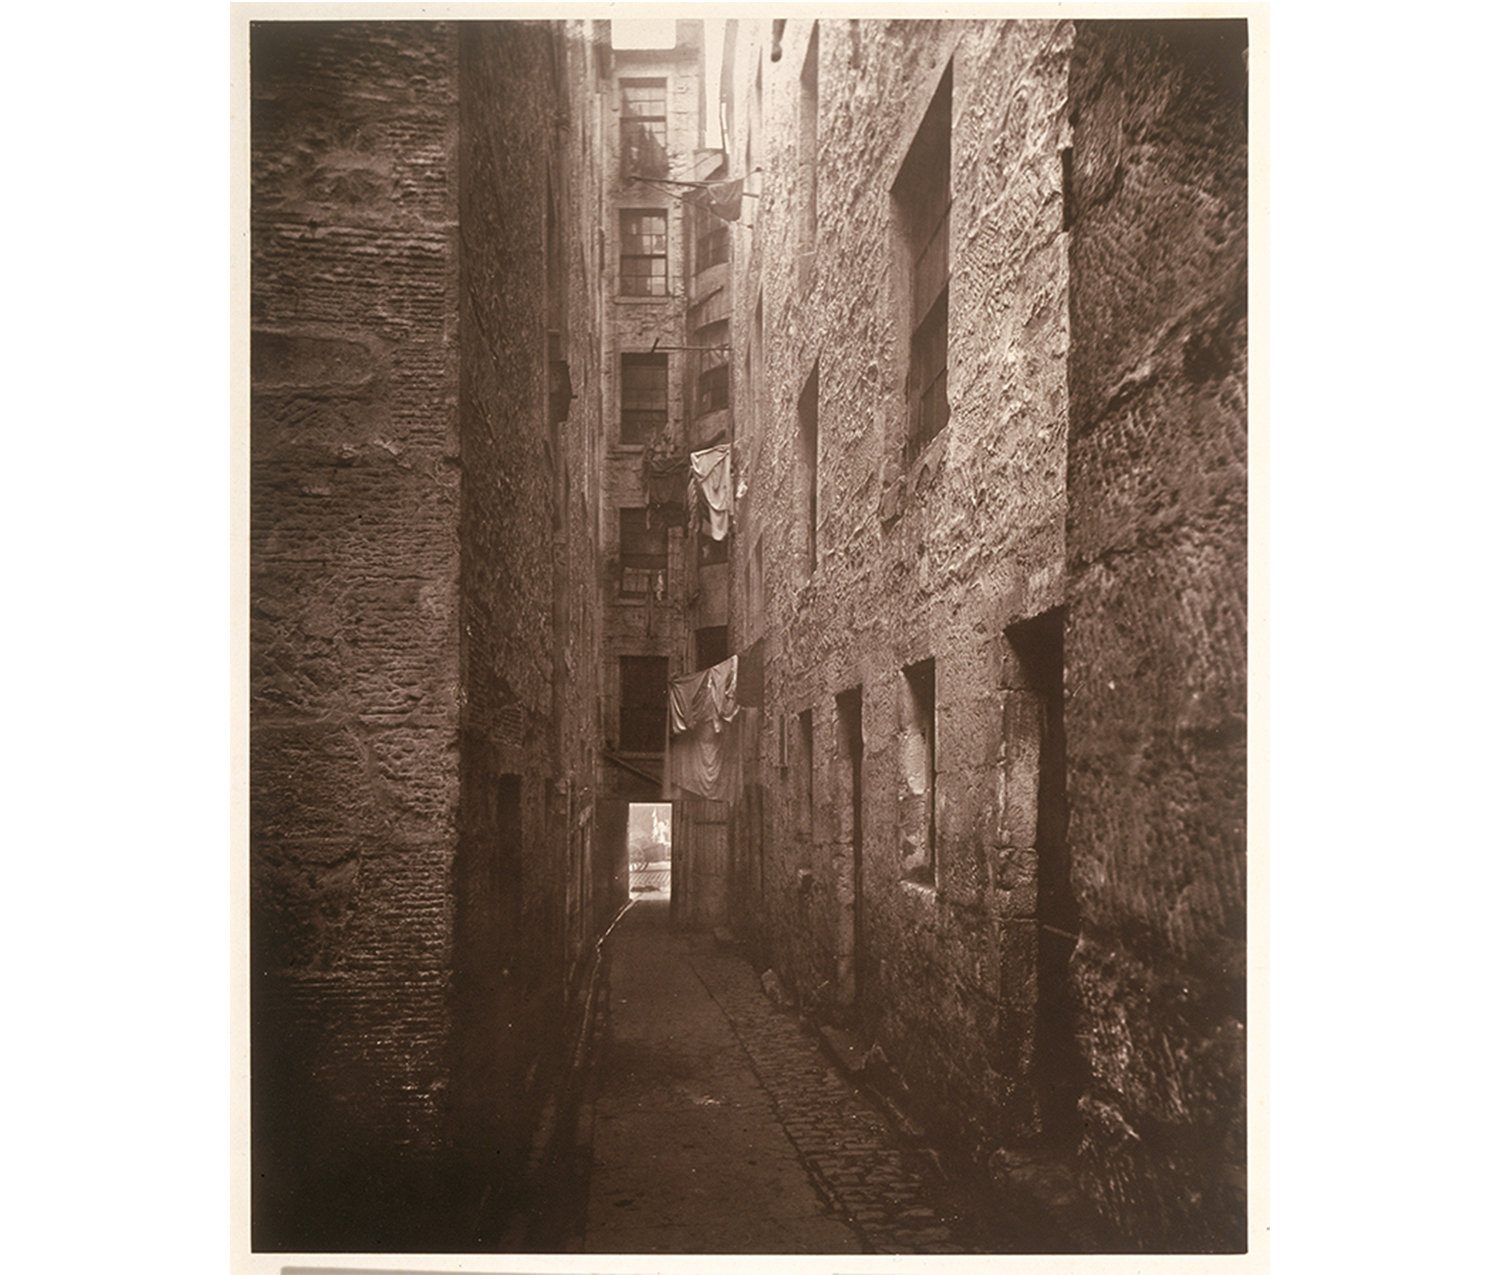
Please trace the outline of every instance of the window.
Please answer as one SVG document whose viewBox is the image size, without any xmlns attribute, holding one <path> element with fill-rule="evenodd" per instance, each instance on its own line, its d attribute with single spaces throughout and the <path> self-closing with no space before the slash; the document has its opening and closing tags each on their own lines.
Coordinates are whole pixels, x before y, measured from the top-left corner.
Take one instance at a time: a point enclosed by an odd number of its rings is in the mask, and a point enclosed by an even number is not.
<svg viewBox="0 0 1500 1275">
<path fill-rule="evenodd" d="M 664 599 L 666 593 L 667 553 L 667 529 L 664 524 L 654 527 L 649 525 L 648 510 L 644 508 L 620 508 L 619 513 L 620 543 L 620 597 L 625 598 L 647 598 Z"/>
<path fill-rule="evenodd" d="M 898 230 L 903 242 L 908 290 L 910 345 L 907 384 L 908 421 L 905 454 L 908 463 L 944 428 L 950 415 L 946 389 L 948 317 L 950 173 L 952 70 L 950 63 L 917 132 L 892 192 Z"/>
<path fill-rule="evenodd" d="M 695 632 L 696 669 L 700 670 L 707 669 L 723 662 L 729 658 L 728 627 L 723 625 L 698 628 Z"/>
<path fill-rule="evenodd" d="M 798 450 L 799 465 L 798 469 L 801 488 L 802 546 L 804 578 L 809 578 L 817 563 L 818 475 L 818 367 L 816 362 L 798 400 L 799 443 Z"/>
<path fill-rule="evenodd" d="M 620 422 L 620 442 L 625 445 L 640 445 L 647 442 L 667 425 L 668 417 L 668 355 L 648 354 L 625 354 L 621 355 Z"/>
<path fill-rule="evenodd" d="M 797 796 L 798 838 L 811 841 L 813 832 L 813 810 L 814 766 L 812 709 L 807 709 L 797 715 L 797 735 L 799 756 L 797 764 L 798 788 Z"/>
<path fill-rule="evenodd" d="M 711 412 L 726 409 L 729 405 L 729 323 L 726 318 L 697 329 L 694 336 L 699 368 L 696 391 L 695 416 L 701 416 Z"/>
<path fill-rule="evenodd" d="M 701 232 L 696 241 L 696 271 L 701 272 L 713 266 L 725 263 L 729 260 L 730 239 L 728 224 L 720 222 Z"/>
<path fill-rule="evenodd" d="M 622 656 L 619 660 L 620 691 L 619 708 L 619 747 L 622 752 L 661 754 L 665 748 L 667 728 L 667 658 L 654 656 Z"/>
<path fill-rule="evenodd" d="M 701 531 L 697 534 L 698 554 L 698 565 L 703 566 L 719 565 L 729 562 L 729 540 L 727 536 L 721 540 L 716 540 Z"/>
<path fill-rule="evenodd" d="M 898 798 L 901 868 L 903 880 L 934 886 L 936 870 L 935 741 L 935 662 L 931 658 L 904 669 L 898 741 L 901 788 Z"/>
<path fill-rule="evenodd" d="M 627 296 L 667 296 L 667 218 L 664 210 L 622 210 L 620 216 L 621 250 L 620 293 Z"/>
<path fill-rule="evenodd" d="M 760 633 L 764 618 L 764 584 L 763 539 L 757 535 L 746 569 L 746 598 L 747 624 L 750 632 L 756 635 Z"/>
<path fill-rule="evenodd" d="M 622 175 L 627 181 L 634 177 L 666 177 L 670 171 L 667 144 L 666 79 L 621 80 L 621 153 Z"/>
<path fill-rule="evenodd" d="M 798 226 L 798 285 L 805 289 L 809 283 L 815 258 L 817 235 L 818 149 L 818 88 L 819 48 L 818 27 L 814 24 L 800 78 L 799 127 L 798 161 L 801 172 Z"/>
<path fill-rule="evenodd" d="M 707 369 L 700 375 L 697 412 L 701 415 L 727 408 L 729 403 L 729 366 L 725 363 Z"/>
</svg>

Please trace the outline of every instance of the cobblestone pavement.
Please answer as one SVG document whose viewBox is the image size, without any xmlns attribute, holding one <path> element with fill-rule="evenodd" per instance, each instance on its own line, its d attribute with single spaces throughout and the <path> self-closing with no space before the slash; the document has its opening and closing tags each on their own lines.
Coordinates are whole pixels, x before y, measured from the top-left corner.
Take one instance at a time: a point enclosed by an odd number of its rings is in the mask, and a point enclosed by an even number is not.
<svg viewBox="0 0 1500 1275">
<path fill-rule="evenodd" d="M 592 1115 L 592 1165 L 585 1249 L 594 1252 L 832 1252 L 962 1254 L 1036 1251 L 1027 1218 L 973 1195 L 941 1172 L 936 1157 L 903 1133 L 837 1069 L 796 1015 L 770 1001 L 751 965 L 707 936 L 674 934 L 665 928 L 665 904 L 638 903 L 613 941 L 609 1028 Z"/>
</svg>

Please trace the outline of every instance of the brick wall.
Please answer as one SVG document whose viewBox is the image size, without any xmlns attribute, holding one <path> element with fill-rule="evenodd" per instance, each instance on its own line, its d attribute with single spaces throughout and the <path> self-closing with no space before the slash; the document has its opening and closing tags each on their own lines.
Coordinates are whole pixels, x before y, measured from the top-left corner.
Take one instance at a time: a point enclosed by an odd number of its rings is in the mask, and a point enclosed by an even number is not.
<svg viewBox="0 0 1500 1275">
<path fill-rule="evenodd" d="M 322 1224 L 298 1237 L 315 1240 L 356 1224 L 328 1190 L 332 1182 L 400 1186 L 439 1152 L 447 1038 L 448 875 L 458 811 L 459 779 L 454 763 L 459 671 L 458 434 L 456 308 L 458 294 L 455 33 L 447 26 L 257 24 L 252 29 L 252 741 L 251 745 L 253 1061 L 258 1244 L 287 1239 L 276 1225 L 309 1198 L 326 1202 Z"/>
<path fill-rule="evenodd" d="M 592 834 L 599 616 L 594 532 L 597 491 L 597 227 L 578 216 L 594 131 L 581 50 L 546 23 L 255 23 L 252 40 L 252 1063 L 255 1247 L 423 1250 L 447 1245 L 485 1187 L 512 1188 L 573 1015 L 580 969 L 604 913 Z M 576 376 L 579 400 L 562 423 L 549 414 L 550 362 L 559 353 Z"/>
<path fill-rule="evenodd" d="M 1080 23 L 1069 89 L 1074 114 L 1067 628 L 1070 827 L 1084 936 L 1073 962 L 1091 1079 L 1084 1103 L 1083 1167 L 1086 1186 L 1124 1233 L 1147 1248 L 1229 1251 L 1245 1245 L 1245 1044 L 1246 234 L 1245 23 Z"/>
<path fill-rule="evenodd" d="M 459 219 L 463 241 L 460 309 L 463 498 L 460 518 L 462 649 L 461 821 L 455 866 L 455 1032 L 453 1066 L 452 1137 L 477 1164 L 521 1161 L 540 1096 L 530 1068 L 560 1043 L 557 1021 L 565 996 L 564 848 L 555 843 L 559 738 L 552 724 L 555 655 L 553 533 L 561 456 L 548 446 L 548 186 L 557 98 L 551 77 L 552 39 L 545 23 L 462 24 L 459 40 Z"/>
</svg>

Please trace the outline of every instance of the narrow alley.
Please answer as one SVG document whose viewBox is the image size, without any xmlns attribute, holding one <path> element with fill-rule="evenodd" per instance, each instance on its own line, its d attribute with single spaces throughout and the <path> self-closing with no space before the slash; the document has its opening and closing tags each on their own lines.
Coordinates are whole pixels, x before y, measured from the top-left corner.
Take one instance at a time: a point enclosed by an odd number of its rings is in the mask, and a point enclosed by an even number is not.
<svg viewBox="0 0 1500 1275">
<path fill-rule="evenodd" d="M 554 1185 L 577 1199 L 548 1201 L 546 1247 L 595 1253 L 943 1254 L 1072 1251 L 1073 1245 L 1043 1217 L 1000 1202 L 995 1194 L 946 1173 L 934 1150 L 861 1093 L 790 1007 L 776 1004 L 729 936 L 671 929 L 668 900 L 648 897 L 633 902 L 608 942 L 608 993 L 576 1130 L 576 1177 Z"/>
<path fill-rule="evenodd" d="M 1246 20 L 575 17 L 551 20 L 248 21 L 249 752 L 242 1062 L 251 1186 L 241 1203 L 253 1253 L 1245 1253 L 1249 1242 L 1247 530 L 1250 26 Z"/>
</svg>

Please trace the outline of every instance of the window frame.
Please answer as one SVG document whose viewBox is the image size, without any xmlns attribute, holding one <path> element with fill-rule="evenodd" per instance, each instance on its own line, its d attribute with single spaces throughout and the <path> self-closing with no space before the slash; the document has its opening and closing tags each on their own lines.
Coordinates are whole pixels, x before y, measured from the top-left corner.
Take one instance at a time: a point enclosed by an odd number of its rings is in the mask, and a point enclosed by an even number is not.
<svg viewBox="0 0 1500 1275">
<path fill-rule="evenodd" d="M 663 298 L 670 295 L 670 280 L 668 268 L 669 238 L 670 229 L 667 210 L 663 208 L 625 208 L 619 210 L 619 296 L 636 298 Z M 646 218 L 658 219 L 661 229 L 645 229 L 644 224 Z M 647 270 L 629 269 L 630 264 L 648 263 Z M 632 280 L 646 280 L 646 287 L 632 286 Z M 633 218 L 635 222 L 633 228 L 628 224 Z M 660 262 L 659 272 L 653 265 Z"/>
<path fill-rule="evenodd" d="M 667 696 L 669 671 L 667 656 L 623 654 L 618 657 L 617 744 L 621 754 L 640 756 L 660 756 L 665 752 L 668 714 Z M 647 703 L 645 691 L 641 689 L 641 682 L 650 682 L 652 691 L 659 680 L 661 689 L 659 709 L 655 702 Z M 651 677 L 627 677 L 627 664 L 641 665 L 652 664 Z M 629 704 L 626 695 L 627 685 L 641 691 L 638 703 L 634 696 Z M 631 746 L 648 741 L 648 737 L 656 742 L 654 747 L 644 748 Z M 627 732 L 627 720 L 633 724 Z M 659 732 L 654 728 L 659 724 Z"/>
<path fill-rule="evenodd" d="M 947 393 L 952 182 L 952 110 L 953 64 L 950 60 L 932 95 L 892 187 L 893 215 L 899 234 L 902 269 L 899 273 L 907 330 L 906 428 L 902 451 L 904 463 L 909 464 L 944 430 L 952 413 Z"/>
<path fill-rule="evenodd" d="M 670 172 L 667 105 L 669 100 L 668 84 L 664 77 L 620 79 L 620 147 L 622 174 L 627 180 L 633 176 L 650 177 L 667 177 Z M 648 114 L 632 110 L 632 91 L 659 90 L 661 112 Z M 644 160 L 647 150 L 634 144 L 635 135 L 651 139 L 661 150 L 660 160 L 654 164 Z M 650 104 L 656 104 L 653 91 Z"/>
<path fill-rule="evenodd" d="M 902 668 L 900 719 L 898 731 L 898 749 L 901 789 L 898 799 L 898 822 L 900 829 L 900 878 L 907 883 L 936 889 L 938 874 L 938 842 L 936 789 L 938 785 L 936 660 L 930 657 Z"/>
<path fill-rule="evenodd" d="M 619 367 L 619 403 L 618 438 L 622 447 L 643 447 L 668 424 L 670 408 L 670 362 L 667 353 L 621 352 Z M 660 372 L 659 394 L 656 385 L 631 384 L 633 372 L 637 376 L 644 371 Z M 649 393 L 651 398 L 632 399 L 632 395 L 645 395 Z"/>
<path fill-rule="evenodd" d="M 654 595 L 660 599 L 665 597 L 668 582 L 669 556 L 666 525 L 651 526 L 649 507 L 622 506 L 617 509 L 619 540 L 618 565 L 619 573 L 618 597 L 628 600 L 645 600 Z M 649 542 L 650 548 L 644 551 L 640 546 Z"/>
</svg>

